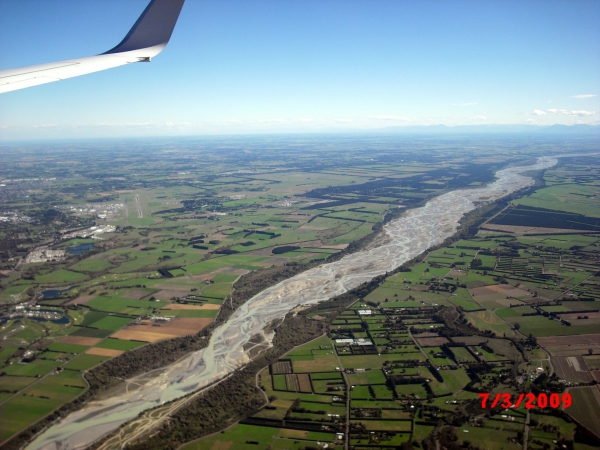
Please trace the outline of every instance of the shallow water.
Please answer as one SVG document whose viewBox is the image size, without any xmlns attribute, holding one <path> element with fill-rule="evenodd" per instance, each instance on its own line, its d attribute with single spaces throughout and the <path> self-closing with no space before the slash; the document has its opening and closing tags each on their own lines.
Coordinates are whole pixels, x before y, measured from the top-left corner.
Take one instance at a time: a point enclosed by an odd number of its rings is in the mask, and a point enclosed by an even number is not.
<svg viewBox="0 0 600 450">
<path fill-rule="evenodd" d="M 88 243 L 90 244 L 81 244 L 73 246 L 67 248 L 67 252 L 74 255 L 80 255 L 92 249 L 94 245 L 93 243 Z"/>
<path fill-rule="evenodd" d="M 389 236 L 385 245 L 351 254 L 338 261 L 314 268 L 273 286 L 258 294 L 238 309 L 225 324 L 215 330 L 207 348 L 191 354 L 174 364 L 154 372 L 151 378 L 147 374 L 128 380 L 129 388 L 124 394 L 92 402 L 82 409 L 69 415 L 42 434 L 26 448 L 33 450 L 68 450 L 84 448 L 125 422 L 134 418 L 142 411 L 180 397 L 207 385 L 246 363 L 248 359 L 242 348 L 250 338 L 273 320 L 284 317 L 287 312 L 300 304 L 315 303 L 343 293 L 379 275 L 392 270 L 454 234 L 463 215 L 476 207 L 475 203 L 493 201 L 533 184 L 533 180 L 521 173 L 553 167 L 557 161 L 553 158 L 539 158 L 535 165 L 505 169 L 496 173 L 497 180 L 485 187 L 452 191 L 431 200 L 423 207 L 407 211 L 403 216 L 386 224 L 383 231 Z"/>
<path fill-rule="evenodd" d="M 79 286 L 77 285 L 64 289 L 60 290 L 56 289 L 52 289 L 46 290 L 41 292 L 42 296 L 42 299 L 46 300 L 58 298 L 60 297 L 60 295 L 73 289 Z"/>
</svg>

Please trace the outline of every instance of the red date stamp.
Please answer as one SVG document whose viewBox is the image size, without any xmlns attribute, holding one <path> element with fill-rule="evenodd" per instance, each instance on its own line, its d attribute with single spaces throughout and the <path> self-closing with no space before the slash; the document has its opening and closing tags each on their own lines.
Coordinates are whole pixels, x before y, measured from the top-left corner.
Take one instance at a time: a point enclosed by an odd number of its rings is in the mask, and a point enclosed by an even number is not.
<svg viewBox="0 0 600 450">
<path fill-rule="evenodd" d="M 522 405 L 527 409 L 533 409 L 538 408 L 543 409 L 549 407 L 555 409 L 561 408 L 565 409 L 570 407 L 572 403 L 572 396 L 568 393 L 559 394 L 555 393 L 548 394 L 542 393 L 536 395 L 532 393 L 521 393 L 516 399 L 511 393 L 499 393 L 494 396 L 490 396 L 490 393 L 479 393 L 481 400 L 481 405 L 482 409 L 490 408 L 492 409 L 498 406 L 505 409 L 512 408 L 518 408 Z"/>
</svg>

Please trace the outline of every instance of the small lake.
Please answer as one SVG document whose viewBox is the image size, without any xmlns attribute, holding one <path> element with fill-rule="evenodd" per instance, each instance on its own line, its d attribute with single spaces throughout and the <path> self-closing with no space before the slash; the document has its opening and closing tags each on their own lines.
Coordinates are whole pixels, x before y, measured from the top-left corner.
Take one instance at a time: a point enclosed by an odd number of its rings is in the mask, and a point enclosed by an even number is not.
<svg viewBox="0 0 600 450">
<path fill-rule="evenodd" d="M 65 316 L 64 316 L 59 319 L 52 320 L 48 320 L 43 318 L 29 317 L 27 317 L 27 319 L 39 322 L 51 322 L 55 324 L 64 325 L 68 324 L 69 323 L 69 319 Z"/>
<path fill-rule="evenodd" d="M 69 318 L 63 315 L 60 319 L 49 320 L 41 317 L 28 317 L 22 314 L 9 318 L 5 317 L 0 318 L 0 326 L 5 325 L 9 320 L 22 319 L 26 319 L 39 322 L 51 322 L 55 324 L 64 325 L 69 323 Z M 57 310 L 44 309 L 40 309 L 37 311 L 46 312 L 61 312 Z"/>
<path fill-rule="evenodd" d="M 78 285 L 76 286 L 72 286 L 68 288 L 60 290 L 56 289 L 52 289 L 46 290 L 41 292 L 42 298 L 42 300 L 45 300 L 59 298 L 62 294 L 71 290 L 77 287 L 78 287 Z"/>
<path fill-rule="evenodd" d="M 73 246 L 67 248 L 67 252 L 74 255 L 79 255 L 84 253 L 92 249 L 94 245 L 93 243 L 88 243 L 90 244 L 81 244 Z"/>
</svg>

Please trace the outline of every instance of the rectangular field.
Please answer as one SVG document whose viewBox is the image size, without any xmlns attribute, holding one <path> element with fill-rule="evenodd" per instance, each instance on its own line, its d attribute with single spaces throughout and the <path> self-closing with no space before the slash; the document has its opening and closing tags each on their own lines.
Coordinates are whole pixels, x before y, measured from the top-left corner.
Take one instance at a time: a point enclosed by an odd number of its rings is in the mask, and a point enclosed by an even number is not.
<svg viewBox="0 0 600 450">
<path fill-rule="evenodd" d="M 558 336 L 542 337 L 538 338 L 538 344 L 543 347 L 563 345 L 600 345 L 600 334 L 585 334 L 587 335 Z"/>
<path fill-rule="evenodd" d="M 114 357 L 119 356 L 124 353 L 124 351 L 102 348 L 92 348 L 88 350 L 87 349 L 86 354 L 90 355 L 94 355 L 110 357 Z"/>
<path fill-rule="evenodd" d="M 431 337 L 423 338 L 415 337 L 415 341 L 422 347 L 435 347 L 440 346 L 449 342 L 447 338 L 443 337 Z"/>
<path fill-rule="evenodd" d="M 292 373 L 292 366 L 290 361 L 280 361 L 271 365 L 271 370 L 273 374 L 285 374 Z"/>
<path fill-rule="evenodd" d="M 121 340 L 117 339 L 110 338 L 103 341 L 97 345 L 97 348 L 103 348 L 124 351 L 128 351 L 141 346 L 146 343 L 141 342 Z"/>
<path fill-rule="evenodd" d="M 600 392 L 597 385 L 590 387 L 576 388 L 568 389 L 572 396 L 572 405 L 567 411 L 572 417 L 595 433 L 598 436 L 600 436 Z"/>
<path fill-rule="evenodd" d="M 83 371 L 91 368 L 110 358 L 106 356 L 102 356 L 91 354 L 82 354 L 72 360 L 64 366 L 66 369 Z"/>
<path fill-rule="evenodd" d="M 557 356 L 551 358 L 552 364 L 558 376 L 565 379 L 579 381 L 586 383 L 591 383 L 593 380 L 592 374 L 588 371 L 587 365 L 582 356 Z"/>
<path fill-rule="evenodd" d="M 167 306 L 162 309 L 164 310 L 216 310 L 220 309 L 221 305 L 217 304 L 211 304 L 207 303 L 202 305 L 186 304 L 172 304 Z"/>
<path fill-rule="evenodd" d="M 94 323 L 93 326 L 100 329 L 112 331 L 115 331 L 121 328 L 130 323 L 132 319 L 123 317 L 114 316 L 110 316 L 102 319 Z"/>
<path fill-rule="evenodd" d="M 158 324 L 143 320 L 142 324 L 135 325 L 131 325 L 113 334 L 112 337 L 118 339 L 139 341 L 150 342 L 154 342 L 165 339 L 194 334 L 198 332 L 210 323 L 213 319 L 205 318 L 175 318 L 170 321 Z"/>
<path fill-rule="evenodd" d="M 71 336 L 77 336 L 89 338 L 105 338 L 111 334 L 110 330 L 101 329 L 97 328 L 79 327 L 74 327 L 75 329 L 71 334 Z"/>
<path fill-rule="evenodd" d="M 309 374 L 299 374 L 297 375 L 296 375 L 298 382 L 299 387 L 299 391 L 305 393 L 312 393 L 312 388 Z"/>
<path fill-rule="evenodd" d="M 56 341 L 65 344 L 73 344 L 81 346 L 93 346 L 99 343 L 102 340 L 99 338 L 98 338 L 68 335 Z"/>
<path fill-rule="evenodd" d="M 412 427 L 412 420 L 363 420 L 357 421 L 359 420 L 352 420 L 351 423 L 362 423 L 368 431 L 385 431 L 406 432 L 410 432 Z"/>
</svg>

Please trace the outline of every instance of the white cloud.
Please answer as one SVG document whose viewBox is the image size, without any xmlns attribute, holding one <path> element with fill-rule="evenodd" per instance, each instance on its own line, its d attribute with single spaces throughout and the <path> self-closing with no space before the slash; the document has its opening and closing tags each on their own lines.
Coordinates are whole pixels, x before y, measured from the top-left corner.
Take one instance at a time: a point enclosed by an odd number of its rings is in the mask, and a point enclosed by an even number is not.
<svg viewBox="0 0 600 450">
<path fill-rule="evenodd" d="M 595 111 L 587 111 L 582 110 L 578 111 L 571 111 L 571 115 L 580 116 L 590 116 L 595 115 Z"/>
<path fill-rule="evenodd" d="M 33 125 L 32 128 L 55 128 L 59 126 L 60 125 L 54 124 L 39 124 L 37 125 Z"/>
<path fill-rule="evenodd" d="M 563 116 L 568 116 L 587 117 L 595 115 L 595 111 L 577 110 L 571 110 L 571 111 L 563 109 L 555 108 L 551 108 L 546 110 L 541 110 L 537 109 L 532 112 L 531 115 L 536 116 L 540 116 L 549 114 L 553 114 Z"/>
<path fill-rule="evenodd" d="M 573 98 L 582 99 L 592 98 L 598 96 L 595 94 L 581 94 L 577 95 L 574 95 L 572 96 Z"/>
<path fill-rule="evenodd" d="M 535 124 L 536 122 L 531 118 L 529 118 L 525 120 L 525 123 L 530 124 Z"/>
<path fill-rule="evenodd" d="M 140 127 L 153 126 L 156 124 L 153 122 L 142 122 L 136 123 L 138 122 L 131 122 L 133 123 L 116 124 L 116 126 L 133 127 Z"/>
<path fill-rule="evenodd" d="M 340 118 L 339 119 L 335 119 L 335 122 L 338 123 L 351 123 L 354 121 L 350 119 Z"/>
<path fill-rule="evenodd" d="M 563 109 L 552 108 L 547 110 L 547 112 L 559 115 L 584 116 L 590 116 L 595 115 L 595 111 L 575 110 L 570 111 Z M 533 115 L 542 115 L 547 113 L 540 110 L 535 110 Z"/>
<path fill-rule="evenodd" d="M 469 118 L 472 120 L 485 120 L 483 121 L 487 120 L 487 117 L 485 115 L 479 115 L 475 116 Z"/>
<path fill-rule="evenodd" d="M 381 115 L 378 115 L 374 116 L 369 116 L 368 118 L 377 120 L 394 121 L 410 121 L 411 119 L 405 117 L 397 116 Z"/>
<path fill-rule="evenodd" d="M 264 119 L 255 121 L 255 123 L 264 124 L 280 124 L 288 122 L 284 119 L 276 118 L 272 118 L 274 119 Z"/>
<path fill-rule="evenodd" d="M 51 128 L 62 130 L 82 128 L 86 129 L 91 128 L 100 128 L 123 129 L 131 128 L 132 129 L 146 128 L 151 127 L 157 129 L 170 129 L 176 127 L 187 126 L 192 125 L 188 122 L 168 122 L 164 123 L 146 122 L 114 123 L 110 122 L 98 122 L 94 123 L 66 124 L 36 124 L 25 127 L 28 128 L 38 129 Z M 4 128 L 1 125 L 0 128 Z"/>
</svg>

